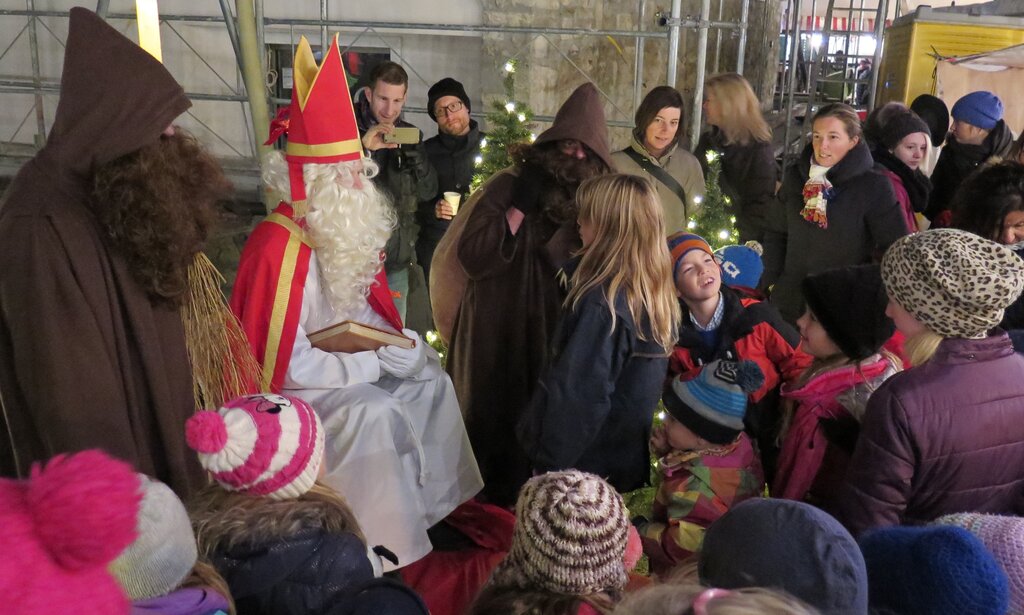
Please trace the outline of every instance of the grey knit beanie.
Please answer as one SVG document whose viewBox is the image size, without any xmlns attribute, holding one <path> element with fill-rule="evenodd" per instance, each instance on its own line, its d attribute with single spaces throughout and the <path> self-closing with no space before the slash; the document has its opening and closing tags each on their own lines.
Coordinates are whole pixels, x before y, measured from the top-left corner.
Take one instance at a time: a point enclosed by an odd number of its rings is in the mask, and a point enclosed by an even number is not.
<svg viewBox="0 0 1024 615">
<path fill-rule="evenodd" d="M 905 236 L 891 245 L 882 259 L 882 275 L 888 295 L 924 325 L 942 337 L 980 339 L 1001 322 L 1005 308 L 1014 302 L 1024 289 L 1024 261 L 1009 248 L 969 232 L 955 229 L 936 229 Z"/>
<path fill-rule="evenodd" d="M 545 474 L 529 480 L 520 492 L 516 507 L 516 520 L 511 550 L 495 570 L 489 582 L 492 586 L 528 589 L 541 589 L 569 595 L 584 595 L 608 591 L 621 591 L 627 583 L 627 572 L 624 562 L 630 524 L 622 498 L 606 481 L 592 474 L 572 470 Z"/>
<path fill-rule="evenodd" d="M 186 509 L 180 500 L 168 486 L 145 475 L 139 474 L 143 497 L 137 521 L 137 539 L 111 564 L 111 571 L 132 601 L 163 596 L 178 588 L 192 570 L 197 560 L 197 544 Z"/>
</svg>

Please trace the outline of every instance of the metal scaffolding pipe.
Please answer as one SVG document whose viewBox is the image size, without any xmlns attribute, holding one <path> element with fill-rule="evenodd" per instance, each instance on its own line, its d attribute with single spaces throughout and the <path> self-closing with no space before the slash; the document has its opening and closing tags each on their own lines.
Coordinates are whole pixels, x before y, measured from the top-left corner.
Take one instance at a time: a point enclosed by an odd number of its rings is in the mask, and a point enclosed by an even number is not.
<svg viewBox="0 0 1024 615">
<path fill-rule="evenodd" d="M 321 22 L 320 33 L 320 45 L 321 53 L 325 55 L 328 47 L 328 28 L 327 23 L 328 19 L 327 0 L 320 0 L 320 18 Z"/>
<path fill-rule="evenodd" d="M 745 67 L 745 50 L 747 41 L 749 22 L 749 0 L 742 0 L 741 7 L 740 30 L 737 51 L 737 56 L 736 73 L 742 75 Z"/>
<path fill-rule="evenodd" d="M 261 136 L 267 133 L 270 121 L 265 79 L 261 71 L 260 55 L 263 51 L 257 48 L 256 25 L 253 4 L 253 0 L 236 0 L 236 5 L 243 76 L 249 100 L 256 147 L 257 161 L 262 169 L 264 155 L 272 151 L 272 146 L 264 145 Z M 266 191 L 261 191 L 268 213 L 276 205 Z"/>
<path fill-rule="evenodd" d="M 695 71 L 695 83 L 692 110 L 692 120 L 690 134 L 690 151 L 695 151 L 700 133 L 702 113 L 703 94 L 707 54 L 708 32 L 707 21 L 710 15 L 710 0 L 702 0 L 700 16 L 701 25 L 698 30 L 697 51 Z"/>
<path fill-rule="evenodd" d="M 220 5 L 229 40 L 235 55 L 237 64 L 240 72 L 244 72 L 242 62 L 237 29 L 235 20 L 232 14 L 228 0 L 219 0 Z"/>
<path fill-rule="evenodd" d="M 668 38 L 668 50 L 667 83 L 670 86 L 675 87 L 677 79 L 678 65 L 679 41 L 680 30 L 681 0 L 673 0 L 671 10 Z"/>
<path fill-rule="evenodd" d="M 32 76 L 33 84 L 41 84 L 41 73 L 38 44 L 36 20 L 37 16 L 31 15 L 29 18 L 29 42 L 31 58 Z M 45 116 L 43 106 L 43 100 L 41 94 L 36 93 L 34 100 L 37 131 L 34 140 L 35 147 L 41 148 L 45 142 L 46 134 Z M 34 11 L 34 0 L 27 0 L 27 6 L 29 11 Z"/>
<path fill-rule="evenodd" d="M 634 114 L 642 99 L 643 94 L 642 90 L 643 82 L 645 43 L 643 38 L 637 36 L 635 40 L 634 86 L 633 97 L 633 104 Z M 640 32 L 643 26 L 645 19 L 646 0 L 638 0 L 637 25 L 637 31 Z"/>
<path fill-rule="evenodd" d="M 800 0 L 790 0 L 791 12 L 791 27 L 789 39 L 791 47 L 790 54 L 788 82 L 788 98 L 785 108 L 785 125 L 783 147 L 782 176 L 784 177 L 791 157 L 790 152 L 790 137 L 793 120 L 792 115 L 795 104 L 795 96 L 798 59 L 800 44 Z"/>
<path fill-rule="evenodd" d="M 102 18 L 106 19 L 109 8 L 109 0 L 98 0 L 96 10 L 96 14 Z"/>
<path fill-rule="evenodd" d="M 719 71 L 722 40 L 722 30 L 716 30 L 715 45 L 715 54 L 714 54 L 712 74 L 717 74 Z M 724 4 L 725 0 L 718 0 L 717 20 L 722 21 L 723 17 Z"/>
<path fill-rule="evenodd" d="M 868 99 L 868 109 L 874 109 L 877 100 L 879 77 L 882 52 L 883 32 L 886 18 L 888 14 L 888 0 L 879 0 L 879 11 L 876 16 L 875 31 L 875 48 L 871 72 L 870 87 Z"/>
</svg>

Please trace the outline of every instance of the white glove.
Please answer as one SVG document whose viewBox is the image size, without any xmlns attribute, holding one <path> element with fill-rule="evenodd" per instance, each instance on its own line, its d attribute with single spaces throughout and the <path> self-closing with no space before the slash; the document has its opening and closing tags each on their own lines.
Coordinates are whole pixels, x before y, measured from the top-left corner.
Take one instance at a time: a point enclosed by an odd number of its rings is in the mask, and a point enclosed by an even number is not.
<svg viewBox="0 0 1024 615">
<path fill-rule="evenodd" d="M 413 377 L 423 369 L 427 362 L 427 356 L 425 350 L 426 344 L 415 331 L 408 329 L 403 329 L 402 333 L 407 337 L 414 340 L 415 344 L 411 350 L 392 345 L 381 347 L 376 351 L 382 370 L 396 377 L 404 379 Z"/>
</svg>

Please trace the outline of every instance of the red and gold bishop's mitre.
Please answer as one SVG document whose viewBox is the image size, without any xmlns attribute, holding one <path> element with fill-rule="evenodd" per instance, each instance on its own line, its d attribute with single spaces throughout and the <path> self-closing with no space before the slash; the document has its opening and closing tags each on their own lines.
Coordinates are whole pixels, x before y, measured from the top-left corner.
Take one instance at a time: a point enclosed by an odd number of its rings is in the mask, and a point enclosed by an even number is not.
<svg viewBox="0 0 1024 615">
<path fill-rule="evenodd" d="M 283 133 L 287 133 L 286 157 L 288 161 L 293 205 L 300 205 L 306 198 L 301 165 L 309 163 L 328 163 L 359 160 L 362 155 L 361 141 L 338 43 L 338 36 L 336 33 L 319 67 L 307 40 L 303 35 L 297 46 L 294 59 L 292 98 L 285 118 L 279 117 L 271 123 L 269 145 Z"/>
</svg>

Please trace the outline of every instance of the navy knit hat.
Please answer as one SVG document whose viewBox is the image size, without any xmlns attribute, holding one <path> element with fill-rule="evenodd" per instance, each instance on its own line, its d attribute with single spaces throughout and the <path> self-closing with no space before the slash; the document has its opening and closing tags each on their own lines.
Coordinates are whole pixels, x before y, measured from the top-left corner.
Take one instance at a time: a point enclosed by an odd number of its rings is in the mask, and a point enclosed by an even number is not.
<svg viewBox="0 0 1024 615">
<path fill-rule="evenodd" d="M 735 440 L 744 426 L 743 420 L 746 412 L 748 395 L 762 386 L 765 377 L 759 366 L 754 361 L 732 361 L 716 360 L 705 365 L 695 377 L 689 380 L 675 379 L 667 386 L 662 399 L 669 414 L 699 437 L 714 444 L 727 444 Z"/>
<path fill-rule="evenodd" d="M 868 581 L 862 554 L 852 536 L 837 520 L 819 509 L 800 501 L 755 498 L 746 500 L 734 506 L 707 529 L 699 557 L 698 570 L 701 583 L 706 586 L 727 589 L 762 587 L 780 589 L 816 608 L 824 615 L 868 615 Z"/>
<path fill-rule="evenodd" d="M 885 313 L 888 301 L 879 265 L 869 264 L 829 270 L 808 276 L 802 281 L 802 290 L 806 303 L 831 339 L 848 358 L 858 361 L 874 355 L 895 332 L 894 324 Z"/>
<path fill-rule="evenodd" d="M 450 77 L 446 77 L 431 86 L 428 91 L 427 113 L 431 119 L 436 121 L 435 108 L 437 101 L 441 98 L 447 96 L 453 96 L 459 98 L 463 103 L 468 111 L 471 111 L 471 106 L 469 98 L 462 83 Z"/>
<path fill-rule="evenodd" d="M 755 241 L 749 241 L 742 245 L 732 245 L 723 247 L 715 252 L 721 266 L 723 282 L 731 287 L 741 287 L 754 289 L 758 287 L 764 268 L 761 256 L 764 252 L 761 244 Z"/>
<path fill-rule="evenodd" d="M 898 615 L 910 615 L 920 613 L 941 613 L 945 615 L 1004 615 L 1009 607 L 1009 589 L 1006 575 L 978 537 L 961 528 L 946 526 L 924 527 L 890 527 L 865 534 L 860 542 L 867 568 L 871 607 Z"/>
<path fill-rule="evenodd" d="M 961 97 L 953 106 L 951 113 L 954 120 L 962 121 L 986 130 L 992 130 L 1003 117 L 1003 104 L 997 95 L 987 91 L 976 91 Z"/>
</svg>

